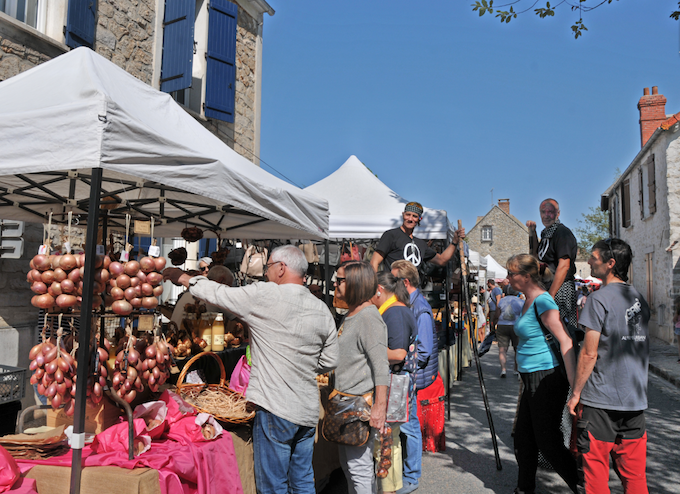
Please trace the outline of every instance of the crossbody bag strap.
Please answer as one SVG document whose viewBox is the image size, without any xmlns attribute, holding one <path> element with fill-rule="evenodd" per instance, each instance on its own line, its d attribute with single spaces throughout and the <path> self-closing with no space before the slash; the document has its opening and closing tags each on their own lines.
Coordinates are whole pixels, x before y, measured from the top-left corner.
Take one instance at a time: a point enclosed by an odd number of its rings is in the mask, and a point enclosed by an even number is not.
<svg viewBox="0 0 680 494">
<path fill-rule="evenodd" d="M 555 356 L 559 363 L 562 357 L 559 348 L 555 346 L 556 340 L 553 335 L 545 326 L 540 317 L 534 300 L 534 309 L 537 319 L 542 330 L 544 334 L 545 339 L 549 347 Z"/>
</svg>

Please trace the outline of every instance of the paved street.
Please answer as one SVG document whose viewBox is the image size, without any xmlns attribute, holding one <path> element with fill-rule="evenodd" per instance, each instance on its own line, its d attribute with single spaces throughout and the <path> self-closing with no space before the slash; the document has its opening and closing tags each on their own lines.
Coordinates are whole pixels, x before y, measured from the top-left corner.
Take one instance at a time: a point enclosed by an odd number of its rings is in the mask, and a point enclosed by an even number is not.
<svg viewBox="0 0 680 494">
<path fill-rule="evenodd" d="M 481 360 L 483 373 L 498 441 L 502 470 L 497 470 L 475 364 L 464 371 L 463 380 L 454 383 L 451 398 L 451 417 L 446 426 L 446 452 L 423 454 L 423 474 L 417 494 L 438 494 L 444 492 L 460 494 L 511 494 L 516 485 L 517 467 L 513 452 L 513 443 L 510 435 L 515 412 L 519 381 L 512 373 L 512 349 L 510 352 L 508 377 L 501 380 L 496 344 Z M 657 374 L 649 373 L 649 408 L 646 415 L 648 431 L 648 481 L 650 494 L 680 494 L 680 389 L 667 380 L 674 377 L 676 382 L 680 382 L 680 365 L 677 361 L 677 348 L 656 341 L 652 343 L 650 365 Z M 536 494 L 568 494 L 569 490 L 560 478 L 553 472 L 539 469 Z M 337 470 L 323 494 L 340 494 L 346 492 L 345 478 Z M 612 471 L 610 485 L 613 494 L 623 494 L 619 480 Z M 666 375 L 665 379 L 655 374 Z"/>
<path fill-rule="evenodd" d="M 466 370 L 462 381 L 454 383 L 451 399 L 451 419 L 447 424 L 447 450 L 437 454 L 425 453 L 423 461 L 423 476 L 418 493 L 425 494 L 445 492 L 510 494 L 516 485 L 517 468 L 512 449 L 512 439 L 510 435 L 517 397 L 518 381 L 511 373 L 506 379 L 500 379 L 496 345 L 492 345 L 491 351 L 481 359 L 483 373 L 498 439 L 503 470 L 496 470 L 492 445 L 475 365 Z M 650 493 L 680 493 L 680 390 L 660 377 L 650 374 L 649 397 L 650 406 L 647 415 L 649 441 L 648 450 L 648 479 Z M 566 486 L 555 473 L 539 469 L 537 494 L 568 493 Z M 613 493 L 623 493 L 619 482 L 612 471 L 611 489 Z M 676 351 L 673 363 L 679 367 Z"/>
</svg>

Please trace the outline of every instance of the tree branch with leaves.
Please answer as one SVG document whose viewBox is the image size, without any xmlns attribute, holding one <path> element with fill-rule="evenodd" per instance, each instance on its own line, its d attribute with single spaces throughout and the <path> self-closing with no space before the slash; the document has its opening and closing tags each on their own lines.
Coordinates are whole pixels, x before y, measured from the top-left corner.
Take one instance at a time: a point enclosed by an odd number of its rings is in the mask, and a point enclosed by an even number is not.
<svg viewBox="0 0 680 494">
<path fill-rule="evenodd" d="M 555 16 L 556 9 L 561 6 L 568 8 L 573 12 L 578 12 L 578 20 L 570 27 L 576 40 L 587 30 L 583 22 L 583 15 L 606 4 L 611 4 L 614 0 L 597 0 L 593 1 L 585 0 L 557 0 L 557 4 L 551 6 L 550 2 L 546 2 L 545 7 L 536 7 L 540 0 L 513 0 L 499 6 L 494 6 L 493 0 L 476 0 L 472 5 L 473 11 L 477 11 L 480 17 L 486 14 L 496 14 L 495 17 L 500 19 L 500 23 L 508 23 L 517 16 L 533 10 L 536 15 L 541 18 L 551 17 Z M 677 21 L 680 20 L 680 0 L 678 3 L 678 10 L 671 13 L 670 17 Z M 521 10 L 515 10 L 515 6 L 520 7 L 520 5 L 529 6 Z"/>
</svg>

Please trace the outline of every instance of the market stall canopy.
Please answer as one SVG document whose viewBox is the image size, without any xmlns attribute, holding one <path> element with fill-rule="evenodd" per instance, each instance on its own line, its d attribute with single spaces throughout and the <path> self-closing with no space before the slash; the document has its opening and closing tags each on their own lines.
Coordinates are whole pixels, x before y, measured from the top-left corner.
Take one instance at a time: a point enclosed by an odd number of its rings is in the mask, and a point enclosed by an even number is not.
<svg viewBox="0 0 680 494">
<path fill-rule="evenodd" d="M 470 249 L 468 258 L 470 263 L 473 268 L 480 269 L 486 269 L 487 265 L 487 261 L 486 257 L 481 256 L 479 252 L 471 250 Z"/>
<path fill-rule="evenodd" d="M 344 164 L 329 176 L 303 189 L 328 201 L 330 213 L 329 238 L 339 240 L 344 238 L 351 239 L 379 239 L 386 230 L 398 227 L 402 224 L 402 214 L 407 201 L 380 181 L 356 156 L 352 155 Z M 454 230 L 447 218 L 447 211 L 425 208 L 420 226 L 415 229 L 414 235 L 423 239 L 443 239 L 452 238 Z"/>
<path fill-rule="evenodd" d="M 499 281 L 507 278 L 507 270 L 494 259 L 491 255 L 485 256 L 487 264 L 487 279 L 493 278 L 494 280 Z"/>
<path fill-rule="evenodd" d="M 327 238 L 328 210 L 326 201 L 274 177 L 231 149 L 194 119 L 167 94 L 156 90 L 89 49 L 79 48 L 0 83 L 0 218 L 39 222 L 52 210 L 58 222 L 63 222 L 63 213 L 86 214 L 89 205 L 90 175 L 93 168 L 103 168 L 102 209 L 108 210 L 109 226 L 123 226 L 126 212 L 138 219 L 156 218 L 155 236 L 178 236 L 186 225 L 217 231 L 222 238 Z"/>
</svg>

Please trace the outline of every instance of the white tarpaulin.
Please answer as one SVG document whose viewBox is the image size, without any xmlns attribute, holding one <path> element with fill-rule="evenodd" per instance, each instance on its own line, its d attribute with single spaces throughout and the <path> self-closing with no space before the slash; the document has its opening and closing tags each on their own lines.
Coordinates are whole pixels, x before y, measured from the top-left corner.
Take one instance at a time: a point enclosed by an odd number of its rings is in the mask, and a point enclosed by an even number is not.
<svg viewBox="0 0 680 494">
<path fill-rule="evenodd" d="M 487 263 L 487 279 L 491 279 L 500 280 L 507 278 L 507 270 L 496 261 L 491 255 L 485 256 Z"/>
<path fill-rule="evenodd" d="M 126 212 L 139 219 L 155 216 L 157 236 L 177 236 L 187 224 L 215 230 L 224 238 L 325 238 L 328 224 L 327 202 L 269 174 L 227 146 L 192 117 L 166 94 L 154 89 L 87 48 L 79 48 L 0 83 L 0 218 L 41 222 L 47 212 L 62 213 L 69 210 L 86 213 L 89 202 L 89 176 L 93 168 L 103 168 L 103 207 L 109 209 L 109 226 L 120 226 Z"/>
<path fill-rule="evenodd" d="M 413 198 L 405 199 L 381 182 L 356 156 L 352 155 L 344 164 L 329 176 L 304 189 L 328 201 L 330 213 L 329 234 L 330 239 L 379 239 L 386 230 L 398 227 L 402 224 L 402 214 L 406 203 L 413 200 L 423 203 L 423 199 Z M 414 235 L 423 239 L 452 239 L 454 229 L 448 220 L 446 211 L 425 208 L 420 226 L 415 229 Z"/>
</svg>

